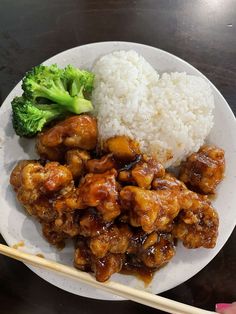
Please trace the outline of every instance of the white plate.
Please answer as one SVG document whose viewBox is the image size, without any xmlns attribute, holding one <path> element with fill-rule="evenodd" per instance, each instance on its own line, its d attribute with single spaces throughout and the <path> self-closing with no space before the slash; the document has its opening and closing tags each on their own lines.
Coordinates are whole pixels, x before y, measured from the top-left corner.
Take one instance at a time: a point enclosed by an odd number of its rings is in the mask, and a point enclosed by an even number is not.
<svg viewBox="0 0 236 314">
<path fill-rule="evenodd" d="M 219 236 L 216 247 L 211 250 L 204 249 L 188 250 L 178 244 L 177 254 L 168 265 L 156 273 L 151 285 L 146 289 L 156 294 L 172 288 L 182 283 L 194 275 L 207 265 L 223 246 L 229 237 L 236 223 L 235 209 L 236 205 L 236 195 L 235 191 L 236 181 L 236 145 L 235 141 L 236 127 L 235 118 L 225 100 L 216 88 L 212 85 L 216 105 L 215 114 L 215 123 L 208 140 L 224 149 L 226 153 L 226 163 L 227 167 L 224 181 L 220 186 L 214 204 L 218 211 L 220 218 Z M 23 240 L 25 244 L 24 251 L 43 254 L 47 258 L 71 265 L 73 258 L 73 249 L 71 245 L 60 252 L 46 242 L 42 236 L 40 225 L 33 219 L 26 215 L 24 211 L 15 200 L 15 196 L 9 184 L 9 175 L 17 160 L 35 157 L 33 141 L 21 139 L 15 135 L 11 123 L 11 111 L 10 103 L 14 96 L 21 94 L 20 82 L 7 97 L 1 108 L 0 123 L 0 161 L 1 184 L 0 207 L 0 230 L 8 245 L 13 245 Z M 101 42 L 74 48 L 63 52 L 47 60 L 45 64 L 57 63 L 61 67 L 71 64 L 81 68 L 90 68 L 96 59 L 103 55 L 116 50 L 126 50 L 133 49 L 142 55 L 160 72 L 183 71 L 193 75 L 204 76 L 196 69 L 184 61 L 164 51 L 152 47 L 134 43 L 122 42 Z M 92 298 L 108 300 L 121 300 L 121 298 L 105 293 L 54 273 L 28 266 L 38 275 L 56 286 L 75 294 Z M 112 280 L 137 288 L 144 289 L 142 282 L 131 276 L 116 274 L 112 276 Z"/>
</svg>

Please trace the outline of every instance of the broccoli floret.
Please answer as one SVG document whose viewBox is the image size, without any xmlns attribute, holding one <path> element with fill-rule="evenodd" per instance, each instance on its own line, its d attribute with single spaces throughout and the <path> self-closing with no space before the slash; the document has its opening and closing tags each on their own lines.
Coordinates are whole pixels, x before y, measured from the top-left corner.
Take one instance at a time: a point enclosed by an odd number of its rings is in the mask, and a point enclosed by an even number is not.
<svg viewBox="0 0 236 314">
<path fill-rule="evenodd" d="M 57 104 L 44 105 L 42 104 L 37 104 L 30 100 L 28 100 L 23 97 L 15 97 L 12 102 L 12 120 L 13 126 L 17 135 L 21 136 L 30 137 L 34 136 L 36 133 L 41 131 L 46 124 L 53 120 L 61 117 L 65 115 L 65 111 L 63 107 Z"/>
<path fill-rule="evenodd" d="M 81 71 L 71 66 L 70 66 L 63 70 L 58 68 L 56 64 L 49 66 L 40 65 L 35 67 L 27 73 L 23 80 L 22 87 L 24 91 L 24 97 L 30 100 L 36 100 L 39 98 L 45 98 L 64 107 L 68 111 L 78 114 L 91 111 L 93 108 L 91 101 L 84 98 L 83 90 L 91 93 L 93 81 L 93 74 L 86 71 Z"/>
<path fill-rule="evenodd" d="M 84 70 L 80 70 L 70 65 L 69 65 L 65 68 L 64 73 L 64 81 L 67 81 L 67 90 L 69 90 L 71 96 L 76 96 L 74 95 L 79 94 L 82 92 L 90 94 L 92 92 L 94 79 L 94 74 L 90 72 Z"/>
</svg>

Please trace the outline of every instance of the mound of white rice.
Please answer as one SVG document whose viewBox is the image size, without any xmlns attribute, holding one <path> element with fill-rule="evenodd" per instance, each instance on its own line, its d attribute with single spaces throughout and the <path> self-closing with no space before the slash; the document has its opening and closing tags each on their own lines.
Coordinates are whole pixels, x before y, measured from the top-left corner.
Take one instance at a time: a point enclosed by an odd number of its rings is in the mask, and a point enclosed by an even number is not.
<svg viewBox="0 0 236 314">
<path fill-rule="evenodd" d="M 213 125 L 213 118 L 214 100 L 210 86 L 204 79 L 182 73 L 163 73 L 160 79 L 158 74 L 146 60 L 134 51 L 117 51 L 102 57 L 97 61 L 93 68 L 95 75 L 95 88 L 92 97 L 98 122 L 99 135 L 101 141 L 116 135 L 126 135 L 138 141 L 143 152 L 154 156 L 159 160 L 164 163 L 165 167 L 176 165 L 190 154 L 200 148 Z"/>
</svg>

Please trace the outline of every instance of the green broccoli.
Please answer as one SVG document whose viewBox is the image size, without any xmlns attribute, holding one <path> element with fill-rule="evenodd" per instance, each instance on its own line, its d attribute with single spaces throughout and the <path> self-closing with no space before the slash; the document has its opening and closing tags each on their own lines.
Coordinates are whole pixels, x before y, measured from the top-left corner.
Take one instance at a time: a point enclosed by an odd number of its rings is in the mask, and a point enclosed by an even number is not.
<svg viewBox="0 0 236 314">
<path fill-rule="evenodd" d="M 15 97 L 12 102 L 12 120 L 13 126 L 17 135 L 22 136 L 30 137 L 35 135 L 36 133 L 41 131 L 46 124 L 55 119 L 60 118 L 65 115 L 65 111 L 64 107 L 57 104 L 37 104 L 30 100 L 28 100 L 23 97 Z"/>
<path fill-rule="evenodd" d="M 90 100 L 85 99 L 84 92 L 91 92 L 92 90 L 94 75 L 91 73 L 86 71 L 82 71 L 71 66 L 67 66 L 64 70 L 58 68 L 56 64 L 49 66 L 40 65 L 35 67 L 27 73 L 23 80 L 22 87 L 24 93 L 24 97 L 30 100 L 36 101 L 40 97 L 61 105 L 66 110 L 78 114 L 91 111 L 93 108 L 92 104 Z"/>
<path fill-rule="evenodd" d="M 64 83 L 66 80 L 67 84 L 67 90 L 69 90 L 71 96 L 76 96 L 74 95 L 79 94 L 82 92 L 88 93 L 88 94 L 92 92 L 93 87 L 94 75 L 90 72 L 84 70 L 80 70 L 70 65 L 68 65 L 65 69 L 63 75 L 64 73 Z"/>
</svg>

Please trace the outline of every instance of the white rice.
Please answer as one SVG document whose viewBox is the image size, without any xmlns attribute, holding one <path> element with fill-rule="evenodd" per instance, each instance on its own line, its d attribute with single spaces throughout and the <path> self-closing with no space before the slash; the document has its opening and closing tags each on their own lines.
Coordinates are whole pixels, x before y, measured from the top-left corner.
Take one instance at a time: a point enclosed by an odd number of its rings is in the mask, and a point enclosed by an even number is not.
<svg viewBox="0 0 236 314">
<path fill-rule="evenodd" d="M 213 125 L 213 118 L 214 100 L 210 86 L 204 79 L 182 73 L 163 73 L 160 79 L 159 75 L 145 59 L 134 51 L 116 51 L 103 57 L 97 61 L 93 68 L 95 75 L 95 86 L 92 98 L 98 122 L 99 135 L 101 141 L 116 135 L 126 135 L 139 142 L 142 151 L 157 158 L 167 167 L 177 165 L 191 153 L 197 151 L 203 143 Z"/>
</svg>

